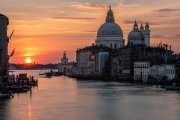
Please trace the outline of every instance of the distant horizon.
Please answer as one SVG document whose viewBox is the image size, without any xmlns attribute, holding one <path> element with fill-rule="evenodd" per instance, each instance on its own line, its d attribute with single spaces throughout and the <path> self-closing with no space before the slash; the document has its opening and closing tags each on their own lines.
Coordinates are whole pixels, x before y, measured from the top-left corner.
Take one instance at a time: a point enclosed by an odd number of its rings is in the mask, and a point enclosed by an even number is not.
<svg viewBox="0 0 180 120">
<path fill-rule="evenodd" d="M 141 1 L 123 0 L 118 1 L 116 0 L 111 1 L 107 0 L 89 1 L 79 0 L 75 1 L 71 0 L 63 0 L 60 2 L 57 0 L 50 0 L 52 1 L 44 0 L 33 1 L 15 0 L 1 0 L 0 3 L 1 13 L 7 16 L 10 22 L 8 28 L 8 34 L 9 36 L 14 29 L 15 31 L 9 43 L 8 50 L 10 55 L 14 48 L 16 49 L 13 57 L 10 58 L 10 62 L 18 64 L 19 63 L 23 63 L 27 58 L 31 58 L 32 62 L 40 63 L 44 64 L 53 63 L 59 63 L 63 55 L 64 51 L 67 51 L 67 57 L 69 60 L 71 62 L 76 60 L 76 50 L 79 48 L 83 48 L 86 46 L 91 46 L 95 41 L 98 29 L 105 22 L 105 18 L 108 10 L 108 6 L 111 5 L 113 13 L 114 13 L 115 21 L 122 29 L 125 41 L 125 45 L 127 44 L 127 40 L 128 34 L 132 31 L 134 22 L 136 19 L 139 27 L 142 22 L 144 26 L 147 21 L 150 27 L 151 33 L 151 44 L 156 45 L 161 42 L 172 46 L 172 50 L 176 53 L 180 52 L 179 42 L 180 38 L 180 18 L 179 13 L 180 9 L 180 0 L 173 0 L 173 2 L 169 0 L 160 0 L 158 1 L 154 0 L 150 1 L 146 0 Z"/>
<path fill-rule="evenodd" d="M 21 65 L 25 64 L 29 65 L 27 64 L 32 65 L 34 65 L 34 63 L 8 63 L 11 64 L 17 64 L 15 65 L 20 64 Z M 35 63 L 35 65 L 41 65 L 54 64 L 59 64 L 57 63 L 44 63 L 46 64 L 39 63 Z"/>
</svg>

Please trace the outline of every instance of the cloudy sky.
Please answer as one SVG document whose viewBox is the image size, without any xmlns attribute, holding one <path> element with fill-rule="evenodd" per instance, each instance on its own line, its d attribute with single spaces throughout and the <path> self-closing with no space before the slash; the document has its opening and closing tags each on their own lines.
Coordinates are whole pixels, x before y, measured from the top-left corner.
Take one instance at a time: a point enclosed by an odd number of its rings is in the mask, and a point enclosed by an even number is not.
<svg viewBox="0 0 180 120">
<path fill-rule="evenodd" d="M 180 1 L 178 0 L 0 0 L 0 13 L 5 14 L 8 18 L 9 16 L 10 24 L 8 27 L 8 34 L 15 30 L 13 37 L 9 44 L 9 55 L 13 49 L 16 48 L 15 54 L 10 61 L 12 63 L 23 63 L 26 58 L 29 57 L 31 58 L 33 62 L 40 63 L 58 63 L 62 57 L 64 51 L 67 51 L 67 56 L 70 61 L 75 61 L 76 52 L 77 48 L 82 48 L 90 45 L 95 42 L 97 31 L 99 28 L 105 21 L 106 14 L 108 10 L 108 6 L 111 5 L 113 10 L 116 24 L 117 22 L 123 30 L 124 38 L 127 44 L 127 37 L 129 33 L 132 29 L 135 18 L 138 21 L 139 27 L 141 22 L 144 24 L 148 21 L 150 26 L 151 32 L 151 45 L 156 45 L 160 42 L 171 44 L 172 48 L 176 53 L 180 51 Z"/>
</svg>

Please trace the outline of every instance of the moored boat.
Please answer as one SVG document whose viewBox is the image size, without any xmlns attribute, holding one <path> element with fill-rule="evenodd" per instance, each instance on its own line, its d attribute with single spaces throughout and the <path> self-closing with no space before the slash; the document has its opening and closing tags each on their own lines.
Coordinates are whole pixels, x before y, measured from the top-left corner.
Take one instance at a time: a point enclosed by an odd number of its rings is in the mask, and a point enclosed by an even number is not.
<svg viewBox="0 0 180 120">
<path fill-rule="evenodd" d="M 59 76 L 62 75 L 58 72 L 53 72 L 53 75 L 55 76 Z"/>
<path fill-rule="evenodd" d="M 45 72 L 42 70 L 41 69 L 38 75 L 45 75 Z"/>
<path fill-rule="evenodd" d="M 163 87 L 167 90 L 180 90 L 180 87 L 172 86 L 165 86 Z"/>
<path fill-rule="evenodd" d="M 2 94 L 0 91 L 0 99 L 5 99 L 10 98 L 10 94 Z"/>
<path fill-rule="evenodd" d="M 44 73 L 47 75 L 45 76 L 49 78 L 52 77 L 53 74 L 50 72 Z"/>
<path fill-rule="evenodd" d="M 48 78 L 52 77 L 53 73 L 53 70 L 52 70 L 45 72 L 47 78 L 48 76 Z"/>
</svg>

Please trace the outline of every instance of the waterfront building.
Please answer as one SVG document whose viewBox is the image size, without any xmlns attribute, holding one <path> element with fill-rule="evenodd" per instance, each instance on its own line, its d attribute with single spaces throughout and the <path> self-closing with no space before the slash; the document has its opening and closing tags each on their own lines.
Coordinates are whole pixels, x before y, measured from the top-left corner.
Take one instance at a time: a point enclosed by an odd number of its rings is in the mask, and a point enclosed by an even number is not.
<svg viewBox="0 0 180 120">
<path fill-rule="evenodd" d="M 132 80 L 134 78 L 139 79 L 140 74 L 136 74 L 135 76 L 134 66 L 134 62 L 147 58 L 151 57 L 152 58 L 158 57 L 162 59 L 163 59 L 161 64 L 163 63 L 167 63 L 167 60 L 171 58 L 173 53 L 170 46 L 166 44 L 159 43 L 159 45 L 151 47 L 150 42 L 150 33 L 151 31 L 148 22 L 146 23 L 145 28 L 142 23 L 140 27 L 138 29 L 138 25 L 136 19 L 133 26 L 133 30 L 128 34 L 128 40 L 127 45 L 124 45 L 123 31 L 119 25 L 115 23 L 115 20 L 113 12 L 110 6 L 105 20 L 105 23 L 100 26 L 97 33 L 97 37 L 95 41 L 95 45 L 89 46 L 82 49 L 78 49 L 76 52 L 77 67 L 73 69 L 75 70 L 76 68 L 76 74 L 85 76 L 92 75 L 96 75 L 100 76 L 98 65 L 100 64 L 105 64 L 106 72 L 112 77 L 120 78 L 125 79 L 130 79 Z M 104 62 L 100 63 L 99 61 L 97 62 L 98 59 L 90 59 L 95 57 L 99 58 L 99 56 L 99 52 L 108 52 L 109 54 L 109 58 L 106 64 Z M 149 73 L 149 67 L 146 73 L 142 74 L 144 81 L 147 81 L 147 76 Z M 104 51 L 103 47 L 104 48 L 108 48 L 109 50 L 108 51 Z M 145 62 L 150 61 L 147 59 L 148 60 L 143 62 Z M 149 64 L 152 66 L 149 62 L 148 66 Z M 142 64 L 144 63 L 139 63 Z M 105 75 L 105 70 L 104 73 Z"/>
<path fill-rule="evenodd" d="M 152 57 L 148 57 L 134 62 L 134 80 L 139 80 L 145 83 L 147 83 L 148 80 L 150 75 L 157 78 L 158 76 L 157 77 L 158 73 L 158 69 L 157 65 L 158 67 L 160 63 L 161 65 L 164 61 L 165 60 L 157 56 L 150 56 Z"/>
<path fill-rule="evenodd" d="M 168 60 L 167 58 L 167 62 L 166 62 L 163 64 L 162 65 L 163 61 L 161 64 L 157 65 L 153 65 L 151 68 L 151 74 L 150 74 L 153 78 L 162 79 L 160 78 L 164 77 L 168 80 L 179 79 L 180 75 L 180 64 L 179 60 L 180 60 L 179 54 L 176 54 L 172 55 Z M 175 82 L 179 84 L 180 81 L 177 81 Z"/>
<path fill-rule="evenodd" d="M 139 44 L 133 45 L 129 44 L 123 47 L 118 50 L 118 55 L 113 55 L 111 56 L 113 60 L 112 66 L 119 66 L 115 68 L 119 68 L 119 72 L 118 70 L 115 71 L 118 71 L 119 77 L 123 78 L 124 79 L 133 79 L 134 77 L 134 62 L 144 59 L 144 61 L 148 61 L 152 59 L 150 58 L 154 58 L 158 57 L 162 59 L 163 60 L 160 64 L 167 62 L 167 59 L 171 58 L 173 51 L 169 50 L 171 49 L 167 49 L 164 47 L 146 47 L 146 45 L 144 44 Z"/>
<path fill-rule="evenodd" d="M 8 58 L 9 60 L 8 53 L 8 49 L 9 37 L 7 37 L 7 26 L 9 25 L 9 21 L 8 17 L 4 16 L 6 15 L 0 14 L 0 81 L 1 87 L 3 86 L 2 83 L 6 83 L 8 76 Z"/>
<path fill-rule="evenodd" d="M 150 68 L 151 66 L 149 61 L 141 61 L 137 62 L 134 62 L 134 80 L 139 80 L 143 82 L 147 82 L 148 78 L 148 76 L 150 73 Z"/>
<path fill-rule="evenodd" d="M 120 70 L 119 72 L 120 66 L 119 64 L 121 64 L 119 60 L 119 55 L 118 51 L 116 51 L 113 53 L 112 53 L 111 57 L 112 55 L 111 60 L 111 76 L 114 78 L 119 78 L 120 76 L 119 77 L 120 74 Z"/>
<path fill-rule="evenodd" d="M 7 70 L 8 62 L 8 48 L 9 38 L 7 36 L 7 26 L 9 25 L 9 21 L 8 17 L 7 17 L 4 15 L 0 14 L 0 58 L 1 56 L 0 63 L 0 72 L 3 72 Z"/>
<path fill-rule="evenodd" d="M 63 53 L 63 58 L 62 58 L 60 63 L 58 63 L 58 71 L 62 74 L 66 75 L 70 75 L 71 73 L 72 67 L 73 67 L 75 63 L 74 62 L 70 62 L 67 60 L 69 60 L 66 56 L 66 52 Z"/>
<path fill-rule="evenodd" d="M 164 75 L 167 79 L 168 80 L 176 79 L 177 76 L 176 71 L 176 65 L 168 64 L 163 64 L 159 65 L 154 65 L 151 67 L 151 71 L 150 75 L 154 78 L 161 79 Z"/>
<path fill-rule="evenodd" d="M 105 47 L 93 45 L 92 46 L 88 46 L 82 49 L 78 49 L 76 52 L 76 61 L 77 59 L 76 68 L 76 75 L 79 76 L 86 77 L 91 76 L 98 77 L 96 76 L 100 77 L 103 76 L 103 72 L 106 64 L 109 60 L 109 53 L 110 49 L 107 47 Z"/>
</svg>

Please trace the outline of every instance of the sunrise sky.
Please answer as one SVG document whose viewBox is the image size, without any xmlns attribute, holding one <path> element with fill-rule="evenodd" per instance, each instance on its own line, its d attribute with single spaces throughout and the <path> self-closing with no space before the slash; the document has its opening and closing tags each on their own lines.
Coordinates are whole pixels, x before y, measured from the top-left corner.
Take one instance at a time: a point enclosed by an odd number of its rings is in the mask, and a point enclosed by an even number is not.
<svg viewBox="0 0 180 120">
<path fill-rule="evenodd" d="M 176 53 L 180 51 L 180 0 L 0 0 L 0 13 L 5 15 L 9 17 L 10 23 L 8 27 L 8 34 L 10 35 L 13 30 L 15 30 L 14 34 L 9 44 L 9 55 L 14 48 L 16 49 L 14 56 L 10 59 L 10 63 L 24 63 L 26 58 L 31 58 L 33 62 L 46 64 L 47 63 L 58 63 L 62 57 L 64 51 L 67 51 L 67 56 L 70 61 L 75 61 L 76 52 L 77 48 L 81 48 L 92 45 L 95 42 L 97 31 L 99 28 L 105 21 L 106 14 L 108 10 L 108 6 L 111 5 L 113 10 L 116 24 L 119 24 L 123 31 L 124 37 L 127 44 L 127 39 L 128 33 L 132 30 L 134 21 L 135 19 L 137 19 L 139 27 L 141 22 L 145 24 L 146 21 L 148 21 L 150 26 L 151 32 L 151 43 L 157 45 L 158 42 L 161 42 L 171 44 L 173 49 Z"/>
</svg>

